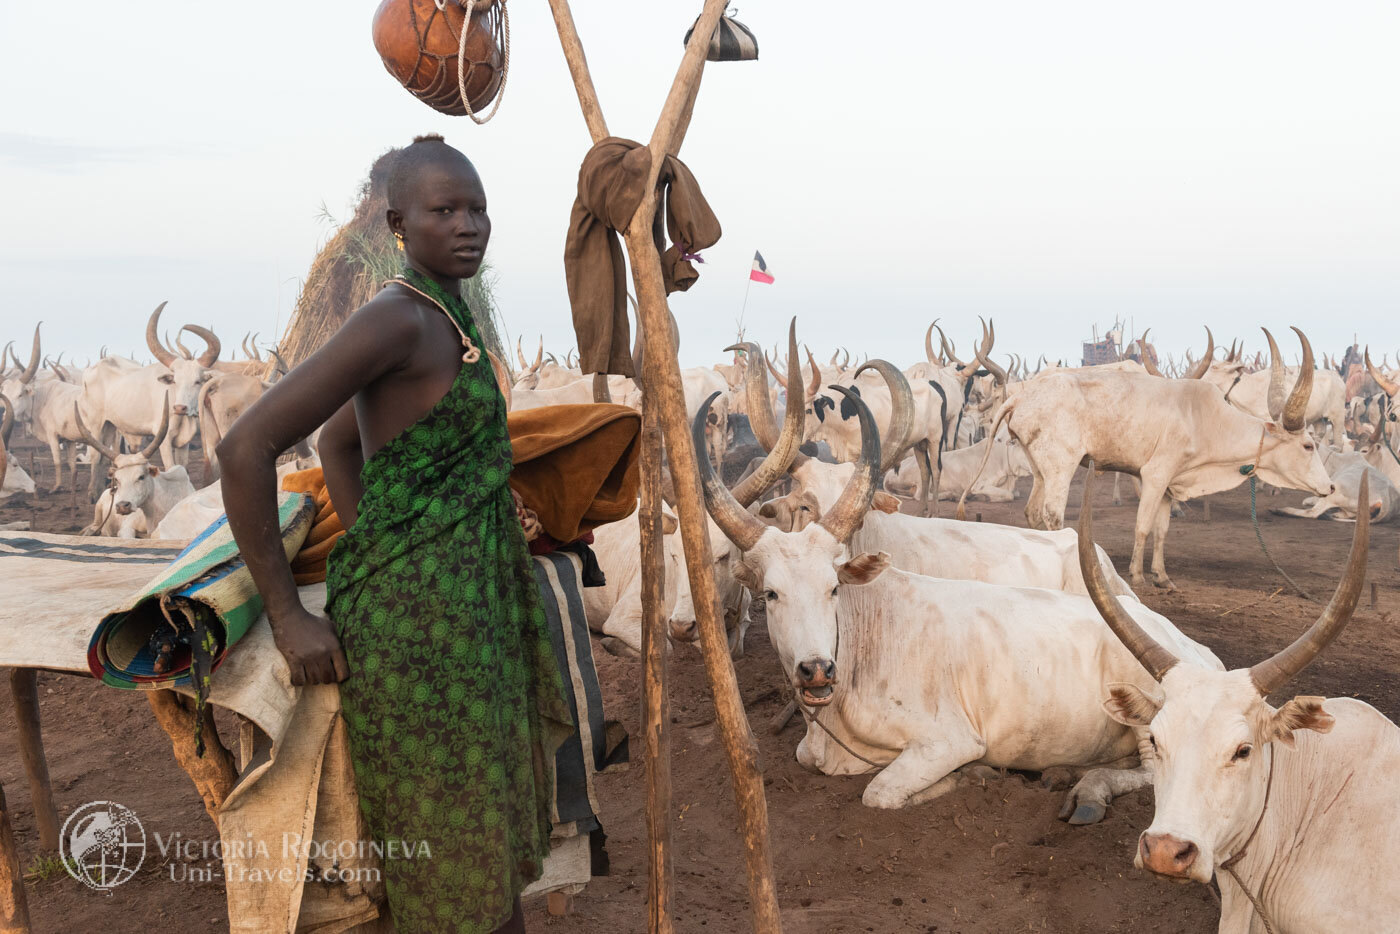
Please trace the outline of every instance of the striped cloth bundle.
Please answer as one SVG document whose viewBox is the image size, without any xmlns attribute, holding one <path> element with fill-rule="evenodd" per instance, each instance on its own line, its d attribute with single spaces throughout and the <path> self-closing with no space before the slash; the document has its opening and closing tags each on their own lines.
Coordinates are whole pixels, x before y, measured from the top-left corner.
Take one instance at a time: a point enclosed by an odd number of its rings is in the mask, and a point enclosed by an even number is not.
<svg viewBox="0 0 1400 934">
<path fill-rule="evenodd" d="M 92 674 L 113 688 L 157 690 L 182 685 L 192 685 L 196 694 L 196 737 L 202 753 L 202 713 L 211 675 L 234 645 L 260 616 L 264 605 L 228 528 L 226 516 L 222 516 L 200 534 L 140 592 L 105 614 L 88 643 L 88 664 Z M 283 544 L 289 560 L 298 552 L 316 515 L 313 499 L 300 493 L 280 492 L 277 505 Z"/>
</svg>

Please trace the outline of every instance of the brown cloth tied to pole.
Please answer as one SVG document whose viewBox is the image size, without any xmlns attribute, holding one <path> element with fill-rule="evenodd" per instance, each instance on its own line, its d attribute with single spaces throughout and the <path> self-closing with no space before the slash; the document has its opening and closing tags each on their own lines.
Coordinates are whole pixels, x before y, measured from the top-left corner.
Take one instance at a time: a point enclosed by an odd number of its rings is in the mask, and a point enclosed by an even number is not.
<svg viewBox="0 0 1400 934">
<path fill-rule="evenodd" d="M 508 484 L 537 516 L 544 532 L 560 543 L 572 542 L 600 525 L 624 519 L 636 509 L 639 488 L 640 416 L 634 409 L 618 405 L 596 404 L 551 406 L 509 413 L 507 419 L 514 463 Z M 291 563 L 298 586 L 325 581 L 327 556 L 344 529 L 332 506 L 320 467 L 285 475 L 281 489 L 312 495 L 318 509 L 306 542 Z"/>
<path fill-rule="evenodd" d="M 626 271 L 623 250 L 616 232 L 627 227 L 641 202 L 651 163 L 648 147 L 633 140 L 607 136 L 592 147 L 580 167 L 577 198 L 573 204 L 564 255 L 566 277 L 582 372 L 635 376 L 626 303 Z M 665 203 L 666 232 L 675 245 L 665 248 L 659 223 L 653 227 L 661 260 L 666 292 L 685 291 L 698 279 L 699 273 L 685 256 L 714 245 L 721 236 L 721 227 L 687 166 L 674 156 L 666 156 L 658 180 Z"/>
</svg>

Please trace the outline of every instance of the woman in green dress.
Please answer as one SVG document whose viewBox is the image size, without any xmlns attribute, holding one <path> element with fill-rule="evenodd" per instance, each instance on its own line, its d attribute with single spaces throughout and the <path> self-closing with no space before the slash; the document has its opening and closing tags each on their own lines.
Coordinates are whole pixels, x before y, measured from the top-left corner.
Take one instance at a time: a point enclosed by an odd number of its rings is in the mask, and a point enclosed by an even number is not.
<svg viewBox="0 0 1400 934">
<path fill-rule="evenodd" d="M 478 270 L 490 233 L 484 188 L 469 160 L 438 137 L 420 137 L 398 155 L 389 180 L 387 221 L 405 254 L 405 272 L 355 313 L 323 347 L 274 386 L 235 423 L 218 448 L 228 521 L 266 604 L 276 643 L 288 663 L 293 684 L 339 683 L 361 806 L 374 840 L 385 845 L 384 871 L 390 911 L 399 934 L 524 932 L 518 893 L 538 876 L 549 847 L 553 753 L 572 725 L 508 481 L 511 461 L 505 406 L 459 284 Z M 326 618 L 302 607 L 275 523 L 275 458 L 324 422 L 319 446 L 331 499 L 347 530 L 328 558 Z"/>
</svg>

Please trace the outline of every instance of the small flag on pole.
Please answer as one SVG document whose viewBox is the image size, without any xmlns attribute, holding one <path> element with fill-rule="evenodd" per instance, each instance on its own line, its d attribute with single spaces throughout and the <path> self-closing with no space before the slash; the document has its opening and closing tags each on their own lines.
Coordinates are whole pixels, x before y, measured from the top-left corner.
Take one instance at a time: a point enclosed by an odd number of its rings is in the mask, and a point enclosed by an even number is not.
<svg viewBox="0 0 1400 934">
<path fill-rule="evenodd" d="M 774 283 L 774 276 L 769 272 L 768 267 L 760 253 L 755 251 L 750 277 L 751 281 L 756 281 L 761 283 L 770 284 Z"/>
</svg>

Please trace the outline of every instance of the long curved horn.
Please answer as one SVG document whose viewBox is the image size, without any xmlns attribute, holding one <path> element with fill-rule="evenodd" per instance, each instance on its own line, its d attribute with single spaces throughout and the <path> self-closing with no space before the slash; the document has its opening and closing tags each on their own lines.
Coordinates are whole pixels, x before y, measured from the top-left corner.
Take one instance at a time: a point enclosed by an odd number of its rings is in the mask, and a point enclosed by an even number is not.
<svg viewBox="0 0 1400 934">
<path fill-rule="evenodd" d="M 1117 596 L 1109 591 L 1093 538 L 1092 513 L 1092 489 L 1095 466 L 1091 460 L 1086 473 L 1078 531 L 1078 549 L 1079 563 L 1088 593 L 1101 616 L 1115 635 L 1157 682 L 1178 662 L 1177 657 L 1153 639 L 1124 608 Z"/>
<path fill-rule="evenodd" d="M 744 351 L 748 362 L 743 373 L 743 383 L 751 428 L 759 443 L 766 451 L 770 451 L 776 446 L 779 434 L 768 391 L 767 382 L 764 369 L 757 366 L 756 359 L 765 354 L 756 342 L 745 341 L 724 347 L 725 352 Z"/>
<path fill-rule="evenodd" d="M 12 340 L 5 344 L 4 348 L 0 350 L 0 372 L 8 367 L 13 347 L 14 341 Z M 16 360 L 16 364 L 22 371 L 22 366 Z"/>
<path fill-rule="evenodd" d="M 931 336 L 937 323 L 937 318 L 931 323 L 926 331 L 925 340 L 925 350 L 927 362 L 936 365 L 941 365 L 941 358 L 935 355 L 931 340 Z"/>
<path fill-rule="evenodd" d="M 1372 378 L 1383 391 L 1389 396 L 1393 396 L 1400 391 L 1400 387 L 1386 377 L 1372 362 L 1369 356 L 1369 347 L 1367 346 L 1364 357 L 1367 368 Z"/>
<path fill-rule="evenodd" d="M 536 358 L 532 368 L 534 370 L 538 370 L 543 363 L 544 353 L 542 335 L 540 335 L 538 349 Z"/>
<path fill-rule="evenodd" d="M 175 355 L 161 343 L 158 334 L 158 324 L 161 313 L 166 306 L 167 302 L 161 302 L 154 311 L 148 320 L 146 331 L 146 340 L 148 348 L 159 362 L 168 368 L 175 362 Z"/>
<path fill-rule="evenodd" d="M 522 343 L 523 338 L 518 335 L 517 342 L 517 357 L 521 370 L 524 371 L 528 369 L 528 364 L 523 354 Z"/>
<path fill-rule="evenodd" d="M 11 434 L 15 420 L 13 403 L 4 394 L 0 392 L 0 403 L 4 409 L 3 414 L 0 418 L 0 456 L 3 456 L 3 449 L 8 447 Z M 3 475 L 0 475 L 0 483 L 3 483 Z"/>
<path fill-rule="evenodd" d="M 181 330 L 187 330 L 197 335 L 206 342 L 206 351 L 197 359 L 200 366 L 207 368 L 212 367 L 217 360 L 221 351 L 221 343 L 213 331 L 197 325 L 189 324 L 184 326 Z"/>
<path fill-rule="evenodd" d="M 175 346 L 182 357 L 187 360 L 192 360 L 193 356 L 192 352 L 182 342 L 180 338 L 180 331 L 176 331 Z M 168 331 L 165 336 L 167 345 L 169 342 Z"/>
<path fill-rule="evenodd" d="M 276 348 L 270 348 L 270 354 L 273 358 L 275 362 L 275 371 L 276 379 L 274 382 L 284 376 L 289 372 L 289 368 L 284 360 Z"/>
<path fill-rule="evenodd" d="M 781 433 L 758 468 L 734 489 L 732 497 L 745 510 L 786 473 L 803 439 L 804 407 L 789 398 Z M 800 381 L 800 366 L 797 362 L 795 327 L 795 317 L 790 324 L 789 341 L 789 379 Z M 772 413 L 768 406 L 766 387 L 762 387 L 764 398 L 760 410 L 765 411 L 771 425 Z M 753 415 L 751 406 L 750 418 L 752 423 Z"/>
<path fill-rule="evenodd" d="M 487 348 L 486 352 L 499 388 L 505 401 L 507 411 L 511 409 L 512 395 L 512 381 L 503 361 Z"/>
<path fill-rule="evenodd" d="M 552 352 L 549 352 L 546 356 L 547 361 L 556 366 L 558 366 L 558 360 Z"/>
<path fill-rule="evenodd" d="M 76 400 L 73 404 L 73 410 L 76 423 L 85 442 L 99 452 L 109 460 L 114 462 L 119 455 L 96 438 L 84 423 L 80 414 Z"/>
<path fill-rule="evenodd" d="M 1301 431 L 1304 426 L 1306 413 L 1314 382 L 1314 356 L 1310 343 L 1302 331 L 1296 327 L 1291 327 L 1299 337 L 1303 350 L 1299 374 L 1292 391 L 1283 407 L 1282 414 L 1282 422 L 1285 429 L 1291 432 Z"/>
<path fill-rule="evenodd" d="M 873 370 L 883 377 L 891 395 L 891 412 L 890 421 L 882 437 L 881 450 L 880 477 L 884 477 L 887 472 L 897 466 L 911 442 L 914 428 L 915 404 L 910 384 L 904 374 L 892 364 L 882 359 L 875 359 L 864 364 L 854 373 L 857 378 L 866 369 Z"/>
<path fill-rule="evenodd" d="M 1250 678 L 1263 697 L 1281 687 L 1318 656 L 1341 632 L 1349 622 L 1357 604 L 1365 580 L 1370 516 L 1368 472 L 1362 472 L 1353 541 L 1345 572 L 1326 608 L 1309 629 L 1289 646 L 1270 658 L 1251 667 Z"/>
<path fill-rule="evenodd" d="M 842 349 L 843 353 L 843 358 L 841 366 L 843 370 L 849 368 L 850 362 L 850 354 L 849 350 L 843 347 Z"/>
<path fill-rule="evenodd" d="M 879 434 L 872 414 L 860 396 L 848 387 L 833 384 L 829 388 L 842 394 L 856 407 L 862 435 L 861 453 L 856 465 L 855 473 L 830 511 L 818 521 L 838 542 L 846 542 L 863 520 L 868 511 L 880 478 L 881 448 Z"/>
<path fill-rule="evenodd" d="M 839 346 L 833 353 L 829 360 L 828 365 L 834 368 L 837 366 L 841 351 Z"/>
<path fill-rule="evenodd" d="M 1148 351 L 1147 336 L 1150 331 L 1149 327 L 1138 340 L 1141 362 L 1144 367 L 1150 375 L 1158 377 L 1164 377 L 1151 357 Z"/>
<path fill-rule="evenodd" d="M 41 344 L 40 339 L 40 322 L 35 328 L 30 361 L 18 379 L 23 383 L 28 384 L 34 379 L 39 369 Z"/>
<path fill-rule="evenodd" d="M 245 332 L 245 335 L 241 342 L 241 346 L 246 358 L 250 360 L 253 359 L 253 355 L 249 349 L 248 344 L 248 340 L 251 335 L 251 332 Z"/>
<path fill-rule="evenodd" d="M 165 438 L 169 428 L 170 412 L 170 395 L 168 389 L 164 396 L 162 410 L 162 420 L 157 432 L 150 443 L 141 449 L 140 453 L 142 457 L 149 459 L 156 451 Z"/>
<path fill-rule="evenodd" d="M 251 346 L 253 353 L 253 357 L 259 362 L 264 362 L 264 359 L 258 347 L 258 337 L 260 336 L 260 332 L 254 332 L 251 342 Z"/>
<path fill-rule="evenodd" d="M 1284 388 L 1285 374 L 1283 360 L 1276 341 L 1266 327 L 1261 329 L 1265 335 L 1269 346 L 1270 360 L 1270 378 L 1267 394 L 1266 404 L 1270 418 L 1274 420 L 1280 420 L 1285 398 L 1285 392 Z"/>
<path fill-rule="evenodd" d="M 933 327 L 939 331 L 941 342 L 941 347 L 944 354 L 951 363 L 961 369 L 965 367 L 964 363 L 956 357 L 955 351 L 955 347 L 935 321 Z"/>
<path fill-rule="evenodd" d="M 1185 378 L 1200 379 L 1205 376 L 1211 365 L 1215 348 L 1213 337 L 1208 326 L 1206 326 L 1208 341 L 1207 349 L 1200 360 L 1196 362 L 1188 372 Z"/>
<path fill-rule="evenodd" d="M 993 375 L 995 384 L 1005 386 L 1008 382 L 1007 371 L 991 359 L 990 350 L 994 342 L 994 323 L 990 328 L 987 323 L 983 321 L 983 340 L 977 351 L 975 359 L 984 368 Z"/>
<path fill-rule="evenodd" d="M 804 404 L 814 399 L 817 394 L 820 390 L 821 379 L 822 375 L 820 369 L 812 355 L 809 349 L 807 355 L 812 374 L 810 382 L 806 389 Z"/>
<path fill-rule="evenodd" d="M 763 358 L 769 371 L 779 386 L 781 386 L 786 391 L 788 387 L 787 381 L 778 370 L 771 359 L 766 352 L 763 352 Z"/>
<path fill-rule="evenodd" d="M 692 437 L 696 448 L 698 469 L 708 512 L 718 526 L 731 541 L 743 551 L 751 550 L 768 527 L 743 507 L 715 473 L 709 452 L 706 435 L 706 428 L 711 405 L 721 393 L 715 391 L 702 403 L 692 425 Z"/>
</svg>

